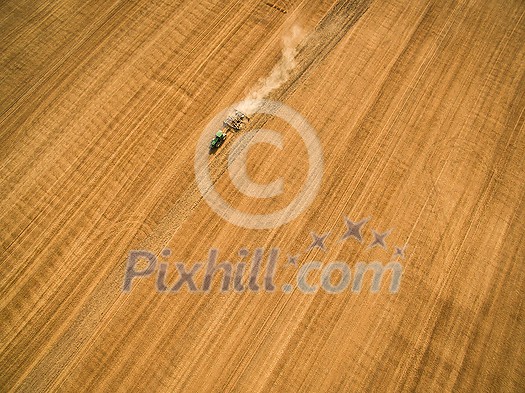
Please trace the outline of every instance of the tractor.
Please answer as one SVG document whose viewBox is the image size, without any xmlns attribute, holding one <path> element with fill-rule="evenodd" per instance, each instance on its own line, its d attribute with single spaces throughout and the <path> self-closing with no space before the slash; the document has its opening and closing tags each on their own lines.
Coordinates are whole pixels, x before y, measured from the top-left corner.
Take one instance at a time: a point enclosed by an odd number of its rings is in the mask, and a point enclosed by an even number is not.
<svg viewBox="0 0 525 393">
<path fill-rule="evenodd" d="M 244 125 L 244 120 L 251 120 L 245 114 L 237 110 L 235 110 L 233 115 L 229 116 L 224 120 L 223 125 L 223 129 L 218 130 L 215 135 L 210 144 L 210 150 L 214 150 L 220 147 L 226 139 L 226 135 L 229 130 L 235 131 L 239 131 Z"/>
<path fill-rule="evenodd" d="M 210 144 L 210 150 L 216 149 L 220 147 L 226 138 L 226 134 L 221 130 L 220 130 L 216 132 L 216 133 Z"/>
</svg>

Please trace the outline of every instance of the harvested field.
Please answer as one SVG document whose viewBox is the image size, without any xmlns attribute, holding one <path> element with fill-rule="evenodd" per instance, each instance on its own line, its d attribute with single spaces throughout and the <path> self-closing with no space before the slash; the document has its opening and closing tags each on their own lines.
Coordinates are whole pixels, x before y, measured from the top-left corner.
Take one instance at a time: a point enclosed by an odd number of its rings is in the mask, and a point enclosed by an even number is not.
<svg viewBox="0 0 525 393">
<path fill-rule="evenodd" d="M 373 391 L 466 392 L 525 391 L 525 3 L 521 0 L 407 1 L 350 0 L 144 1 L 46 1 L 8 0 L 1 3 L 0 162 L 0 391 L 330 392 Z M 323 159 L 311 159 L 311 148 L 285 120 L 256 112 L 241 132 L 229 132 L 223 146 L 206 156 L 212 188 L 231 206 L 250 215 L 270 214 L 288 206 L 302 189 L 312 165 L 323 172 L 310 204 L 299 201 L 300 212 L 282 225 L 254 229 L 257 219 L 246 219 L 244 226 L 219 215 L 200 190 L 193 162 L 203 131 L 221 111 L 246 97 L 281 62 L 283 39 L 297 25 L 304 33 L 283 79 L 266 97 L 294 109 L 315 131 Z M 324 267 L 337 260 L 348 265 L 355 285 L 359 263 L 397 263 L 403 270 L 397 293 L 388 289 L 395 272 L 387 272 L 377 293 L 370 291 L 374 272 L 365 274 L 361 292 L 351 287 L 334 294 L 323 289 L 321 268 L 312 270 L 305 280 L 318 290 L 305 294 L 299 271 L 316 260 Z M 186 270 L 206 262 L 213 251 L 236 268 L 262 254 L 262 269 L 268 273 L 272 250 L 277 253 L 273 292 L 261 274 L 244 290 L 220 291 L 226 271 L 218 271 L 206 292 L 204 266 L 193 275 L 198 291 L 191 291 L 190 281 L 179 282 L 181 262 Z M 233 183 L 231 163 L 246 157 L 245 175 L 260 185 L 282 179 L 283 192 L 268 199 L 246 195 Z M 132 279 L 128 292 L 123 290 L 131 250 L 146 250 L 158 258 L 151 275 Z M 246 135 L 267 135 L 263 129 L 280 132 L 281 143 L 250 144 Z M 334 272 L 329 283 L 343 282 L 343 272 Z M 363 219 L 360 233 L 351 225 Z M 147 259 L 133 268 L 146 270 Z M 248 269 L 239 281 L 248 284 Z"/>
</svg>

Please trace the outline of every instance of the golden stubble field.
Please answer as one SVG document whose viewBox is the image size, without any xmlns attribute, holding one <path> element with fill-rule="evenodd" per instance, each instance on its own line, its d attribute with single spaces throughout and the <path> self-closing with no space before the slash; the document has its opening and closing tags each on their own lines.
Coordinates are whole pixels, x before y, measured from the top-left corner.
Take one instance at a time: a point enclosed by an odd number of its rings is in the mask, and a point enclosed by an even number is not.
<svg viewBox="0 0 525 393">
<path fill-rule="evenodd" d="M 522 391 L 525 387 L 524 293 L 525 287 L 525 22 L 523 1 L 360 1 L 107 1 L 7 1 L 0 4 L 1 47 L 0 118 L 0 241 L 0 391 L 236 391 L 240 392 L 461 391 Z M 315 129 L 324 155 L 321 188 L 310 206 L 287 225 L 261 230 L 239 227 L 218 216 L 203 199 L 197 187 L 193 165 L 196 146 L 203 129 L 218 112 L 240 100 L 280 59 L 281 39 L 293 24 L 300 24 L 309 35 L 288 80 L 269 96 L 297 110 Z M 191 264 L 206 260 L 210 248 L 218 248 L 220 260 L 239 261 L 238 250 L 280 249 L 275 292 L 219 292 L 220 274 L 209 293 L 156 292 L 157 273 L 134 281 L 130 292 L 121 292 L 129 250 L 144 249 L 159 255 L 164 248 L 172 249 L 166 282 L 176 281 L 175 261 Z M 269 128 L 284 134 L 283 150 L 264 144 L 249 149 L 247 171 L 260 184 L 283 178 L 286 193 L 269 201 L 245 196 L 236 190 L 228 175 L 228 151 L 243 132 L 231 136 L 209 161 L 215 189 L 240 210 L 261 214 L 284 207 L 301 187 L 308 169 L 307 148 L 284 122 L 256 114 L 246 129 Z M 283 292 L 280 285 L 293 281 L 299 267 L 310 261 L 390 262 L 397 247 L 404 246 L 403 275 L 399 293 L 343 290 L 340 294 Z M 361 244 L 354 238 L 343 240 L 346 217 L 355 222 L 368 217 Z M 368 248 L 373 231 L 388 231 L 385 248 Z M 312 232 L 326 234 L 325 249 L 310 248 Z M 295 267 L 286 260 L 297 255 Z"/>
</svg>

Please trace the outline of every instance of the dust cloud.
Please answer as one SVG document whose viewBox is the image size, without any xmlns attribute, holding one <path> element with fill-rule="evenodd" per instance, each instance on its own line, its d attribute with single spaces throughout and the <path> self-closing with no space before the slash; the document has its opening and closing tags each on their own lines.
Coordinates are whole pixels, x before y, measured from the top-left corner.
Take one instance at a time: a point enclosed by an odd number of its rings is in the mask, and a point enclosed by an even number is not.
<svg viewBox="0 0 525 393">
<path fill-rule="evenodd" d="M 296 55 L 304 44 L 306 35 L 306 31 L 298 25 L 294 25 L 286 35 L 282 38 L 282 55 L 279 61 L 273 68 L 267 77 L 260 79 L 255 87 L 239 105 L 237 109 L 248 116 L 252 116 L 260 107 L 265 99 L 273 91 L 281 86 L 287 81 L 290 76 L 290 72 L 297 66 Z"/>
</svg>

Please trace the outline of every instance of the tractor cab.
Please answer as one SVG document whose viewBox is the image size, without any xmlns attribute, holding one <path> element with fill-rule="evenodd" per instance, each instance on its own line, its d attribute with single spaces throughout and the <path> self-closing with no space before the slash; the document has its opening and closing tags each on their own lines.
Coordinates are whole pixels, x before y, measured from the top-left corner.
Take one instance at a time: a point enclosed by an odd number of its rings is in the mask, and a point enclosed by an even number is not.
<svg viewBox="0 0 525 393">
<path fill-rule="evenodd" d="M 219 130 L 215 135 L 210 144 L 210 149 L 215 149 L 221 146 L 222 144 L 226 138 L 226 137 L 225 133 L 221 130 Z"/>
</svg>

